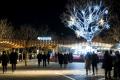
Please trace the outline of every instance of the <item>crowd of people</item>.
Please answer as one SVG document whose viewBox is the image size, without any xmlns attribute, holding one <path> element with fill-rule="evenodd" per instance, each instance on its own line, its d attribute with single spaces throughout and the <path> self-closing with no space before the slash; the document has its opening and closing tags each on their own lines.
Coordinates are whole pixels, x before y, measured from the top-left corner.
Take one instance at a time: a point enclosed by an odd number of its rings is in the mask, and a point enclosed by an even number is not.
<svg viewBox="0 0 120 80">
<path fill-rule="evenodd" d="M 62 68 L 64 64 L 64 68 L 67 66 L 68 62 L 72 62 L 72 57 L 71 53 L 62 53 L 58 52 L 57 55 L 55 52 L 55 61 L 59 63 L 59 64 L 61 68 Z M 42 61 L 43 63 L 43 67 L 46 67 L 47 63 L 46 65 L 47 62 L 49 66 L 50 58 L 50 53 L 48 51 L 47 53 L 43 51 L 42 51 L 40 52 L 39 52 L 37 56 L 38 61 L 38 65 L 39 67 Z"/>
<path fill-rule="evenodd" d="M 60 65 L 61 69 L 64 65 L 64 68 L 66 68 L 68 63 L 71 62 L 72 62 L 73 58 L 71 57 L 71 53 L 58 53 L 58 61 Z"/>
<path fill-rule="evenodd" d="M 112 77 L 111 75 L 113 74 L 113 78 L 114 76 L 115 80 L 120 79 L 120 55 L 119 51 L 112 52 L 114 51 L 111 50 L 107 50 L 102 54 L 104 55 L 102 61 L 102 65 L 101 68 L 103 68 L 105 72 L 105 78 L 106 80 L 110 80 Z M 96 75 L 98 72 L 98 63 L 101 62 L 101 60 L 99 58 L 98 54 L 94 52 L 87 52 L 87 53 L 84 57 L 85 64 L 86 74 L 87 75 L 88 75 L 90 71 L 90 74 L 92 70 L 93 75 Z M 7 54 L 6 51 L 3 51 L 1 57 L 0 55 L 0 60 L 2 64 L 3 73 L 5 73 L 7 70 L 7 66 L 9 62 L 11 65 L 11 69 L 13 73 L 16 69 L 17 60 L 19 59 L 18 54 L 13 48 L 11 52 L 12 53 Z M 59 63 L 61 69 L 62 67 L 66 68 L 68 63 L 74 62 L 73 61 L 73 54 L 71 53 L 61 52 L 57 52 L 59 53 L 55 53 L 55 61 Z M 50 64 L 51 57 L 51 53 L 48 51 L 41 51 L 37 54 L 38 66 L 39 68 L 42 65 L 44 67 L 45 67 Z M 112 74 L 110 73 L 113 72 Z M 42 62 L 43 64 L 41 64 Z"/>
<path fill-rule="evenodd" d="M 105 75 L 105 80 L 111 80 L 112 79 L 111 75 L 112 77 L 112 74 L 113 74 L 113 78 L 114 78 L 116 79 L 114 80 L 119 80 L 120 78 L 120 55 L 119 51 L 116 51 L 114 52 L 111 50 L 108 51 L 107 49 L 103 54 L 104 54 L 102 62 L 102 68 L 104 69 Z M 99 62 L 100 62 L 99 57 L 96 53 L 93 52 L 93 53 L 88 52 L 85 56 L 85 61 L 86 75 L 88 75 L 89 71 L 91 74 L 91 68 L 92 66 L 92 71 L 93 75 L 96 75 L 98 72 L 98 66 L 97 66 Z M 112 70 L 114 72 L 112 73 Z"/>
<path fill-rule="evenodd" d="M 47 62 L 49 66 L 50 58 L 50 53 L 48 52 L 41 52 L 43 51 L 39 52 L 37 56 L 38 61 L 38 65 L 39 67 L 42 60 L 43 62 L 43 67 L 46 67 L 48 65 L 46 64 Z"/>
<path fill-rule="evenodd" d="M 119 80 L 120 78 L 120 55 L 119 51 L 116 51 L 114 56 L 112 50 L 108 51 L 105 51 L 103 62 L 103 66 L 102 66 L 105 71 L 105 79 L 111 79 L 111 72 L 113 68 L 113 77 L 116 79 L 114 80 Z"/>
</svg>

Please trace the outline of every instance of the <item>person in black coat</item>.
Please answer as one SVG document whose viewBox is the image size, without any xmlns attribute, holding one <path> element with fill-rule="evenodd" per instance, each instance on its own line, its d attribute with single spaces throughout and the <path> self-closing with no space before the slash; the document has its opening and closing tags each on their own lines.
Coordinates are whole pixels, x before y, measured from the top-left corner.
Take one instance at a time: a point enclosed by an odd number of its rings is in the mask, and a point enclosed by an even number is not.
<svg viewBox="0 0 120 80">
<path fill-rule="evenodd" d="M 66 52 L 63 57 L 64 57 L 63 60 L 64 58 L 63 63 L 64 61 L 64 67 L 65 69 L 68 63 L 68 54 Z"/>
<path fill-rule="evenodd" d="M 22 61 L 22 53 L 20 53 L 19 56 L 19 61 Z"/>
<path fill-rule="evenodd" d="M 64 57 L 62 53 L 58 53 L 58 60 L 61 68 L 62 68 L 63 60 L 64 62 Z"/>
<path fill-rule="evenodd" d="M 103 62 L 103 67 L 105 71 L 105 79 L 111 79 L 111 75 L 112 65 L 112 59 L 113 59 L 110 53 L 108 52 L 110 51 L 105 51 Z"/>
<path fill-rule="evenodd" d="M 1 59 L 2 53 L 0 53 L 0 62 L 1 64 Z"/>
<path fill-rule="evenodd" d="M 95 69 L 97 74 L 98 71 L 98 69 L 97 65 L 99 61 L 99 59 L 98 55 L 93 52 L 92 56 L 91 60 L 92 58 L 92 67 L 93 75 L 95 75 Z"/>
<path fill-rule="evenodd" d="M 40 66 L 40 63 L 42 59 L 42 53 L 38 53 L 37 57 L 38 61 L 38 66 Z"/>
<path fill-rule="evenodd" d="M 43 67 L 44 67 L 48 66 L 46 64 L 47 57 L 47 54 L 44 52 L 42 56 L 43 62 Z"/>
<path fill-rule="evenodd" d="M 7 55 L 5 51 L 3 51 L 3 53 L 1 57 L 2 65 L 3 69 L 3 73 L 7 71 L 7 65 L 9 61 L 8 55 Z"/>
<path fill-rule="evenodd" d="M 71 64 L 73 61 L 73 53 L 70 52 L 68 55 L 68 59 Z"/>
<path fill-rule="evenodd" d="M 14 72 L 16 70 L 16 66 L 18 57 L 18 53 L 16 52 L 14 51 L 16 50 L 12 50 L 11 54 L 10 55 L 10 62 L 12 66 L 12 71 Z"/>
<path fill-rule="evenodd" d="M 114 75 L 113 75 L 115 79 L 115 80 L 119 80 L 120 78 L 120 55 L 119 51 L 117 51 L 115 52 L 114 61 Z"/>
<path fill-rule="evenodd" d="M 49 65 L 50 59 L 50 52 L 48 52 L 47 55 L 47 61 Z"/>
</svg>

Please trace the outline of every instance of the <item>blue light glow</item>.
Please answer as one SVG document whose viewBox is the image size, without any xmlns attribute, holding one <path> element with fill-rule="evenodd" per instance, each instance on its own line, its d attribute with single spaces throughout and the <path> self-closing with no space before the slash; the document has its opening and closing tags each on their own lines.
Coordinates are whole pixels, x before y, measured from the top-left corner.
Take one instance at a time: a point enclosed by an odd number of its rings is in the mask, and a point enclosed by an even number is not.
<svg viewBox="0 0 120 80">
<path fill-rule="evenodd" d="M 82 9 L 79 7 L 82 5 L 74 5 L 71 9 L 71 5 L 68 10 L 69 13 L 64 13 L 63 18 L 62 16 L 62 21 L 66 26 L 75 31 L 75 33 L 77 37 L 82 37 L 88 41 L 86 42 L 91 42 L 94 37 L 95 36 L 99 34 L 99 33 L 105 29 L 108 29 L 110 26 L 108 22 L 108 9 L 102 5 L 102 2 L 98 3 L 100 4 L 95 5 L 88 3 L 86 7 Z"/>
</svg>

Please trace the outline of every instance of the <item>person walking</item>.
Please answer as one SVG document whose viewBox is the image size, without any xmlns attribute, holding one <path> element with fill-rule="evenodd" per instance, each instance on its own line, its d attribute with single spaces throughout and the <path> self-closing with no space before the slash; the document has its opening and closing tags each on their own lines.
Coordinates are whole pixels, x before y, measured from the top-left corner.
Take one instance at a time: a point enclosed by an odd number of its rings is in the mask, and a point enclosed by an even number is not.
<svg viewBox="0 0 120 80">
<path fill-rule="evenodd" d="M 3 51 L 1 58 L 3 70 L 3 75 L 5 71 L 6 73 L 7 71 L 7 65 L 9 61 L 9 60 L 8 56 L 5 51 Z"/>
<path fill-rule="evenodd" d="M 40 68 L 40 63 L 42 59 L 42 53 L 40 51 L 37 56 L 38 61 L 38 65 Z"/>
<path fill-rule="evenodd" d="M 18 57 L 18 53 L 14 51 L 16 50 L 12 49 L 12 51 L 10 55 L 10 62 L 12 66 L 12 71 L 13 73 L 16 69 L 16 66 Z"/>
<path fill-rule="evenodd" d="M 105 79 L 108 80 L 108 79 L 111 80 L 111 76 L 112 64 L 112 57 L 108 50 L 106 51 L 105 52 L 103 62 L 103 67 L 105 71 Z"/>
<path fill-rule="evenodd" d="M 92 56 L 91 60 L 92 58 L 92 69 L 93 75 L 96 75 L 98 73 L 98 69 L 97 65 L 99 61 L 98 55 L 97 54 L 93 52 Z M 96 73 L 95 74 L 95 72 L 96 72 Z"/>
<path fill-rule="evenodd" d="M 66 52 L 63 56 L 63 58 L 64 68 L 66 68 L 68 63 L 68 54 Z"/>
<path fill-rule="evenodd" d="M 71 51 L 68 55 L 68 59 L 71 64 L 73 61 L 73 53 Z"/>
<path fill-rule="evenodd" d="M 50 52 L 48 50 L 47 56 L 47 60 L 49 66 L 50 58 Z"/>
<path fill-rule="evenodd" d="M 47 56 L 45 52 L 44 52 L 42 56 L 43 62 L 43 67 L 44 67 L 48 66 L 46 64 Z"/>
<path fill-rule="evenodd" d="M 119 51 L 116 51 L 115 54 L 114 59 L 113 63 L 114 61 L 114 75 L 113 75 L 115 80 L 120 80 L 120 55 Z"/>
<path fill-rule="evenodd" d="M 63 58 L 64 58 L 62 53 L 59 53 L 58 51 L 58 59 L 60 66 L 60 68 L 62 68 L 63 62 Z"/>
<path fill-rule="evenodd" d="M 90 52 L 87 52 L 86 56 L 85 54 L 85 65 L 86 71 L 86 75 L 88 75 L 88 72 L 91 72 L 91 56 Z"/>
</svg>

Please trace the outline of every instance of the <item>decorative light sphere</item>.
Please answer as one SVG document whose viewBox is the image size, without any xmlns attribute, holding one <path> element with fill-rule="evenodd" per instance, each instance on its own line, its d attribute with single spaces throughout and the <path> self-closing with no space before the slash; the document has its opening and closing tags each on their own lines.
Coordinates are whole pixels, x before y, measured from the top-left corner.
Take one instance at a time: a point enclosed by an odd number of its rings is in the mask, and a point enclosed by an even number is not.
<svg viewBox="0 0 120 80">
<path fill-rule="evenodd" d="M 108 14 L 108 10 L 107 11 L 106 9 L 105 14 Z"/>
</svg>

